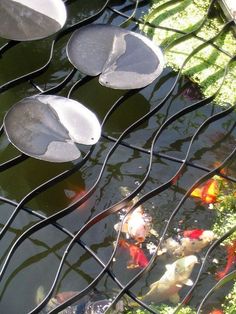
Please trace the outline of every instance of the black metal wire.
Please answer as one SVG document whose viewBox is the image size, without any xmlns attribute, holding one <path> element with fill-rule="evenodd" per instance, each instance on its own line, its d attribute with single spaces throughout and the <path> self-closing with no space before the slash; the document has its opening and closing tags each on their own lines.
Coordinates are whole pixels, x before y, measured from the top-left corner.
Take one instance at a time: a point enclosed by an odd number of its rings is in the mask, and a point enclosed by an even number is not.
<svg viewBox="0 0 236 314">
<path fill-rule="evenodd" d="M 112 5 L 112 1 L 107 0 L 96 13 L 73 25 L 69 26 L 58 33 L 52 41 L 47 62 L 42 66 L 33 71 L 9 81 L 0 86 L 0 94 L 11 89 L 23 82 L 29 82 L 39 94 L 53 94 L 58 93 L 70 84 L 67 97 L 71 98 L 74 92 L 93 79 L 87 75 L 72 83 L 77 70 L 71 66 L 71 70 L 57 85 L 45 90 L 38 86 L 35 80 L 48 70 L 55 53 L 55 44 L 66 35 L 80 27 L 96 21 L 104 14 L 109 12 L 124 18 L 121 26 L 125 26 L 132 22 L 158 28 L 162 28 L 181 34 L 179 38 L 164 47 L 164 51 L 192 36 L 204 42 L 191 52 L 184 61 L 174 81 L 161 101 L 154 106 L 145 114 L 130 125 L 116 138 L 104 132 L 102 137 L 107 140 L 111 146 L 108 152 L 104 155 L 100 170 L 94 181 L 83 196 L 58 212 L 47 217 L 25 206 L 41 193 L 47 191 L 58 183 L 71 176 L 87 164 L 97 145 L 91 147 L 81 160 L 75 163 L 71 168 L 64 171 L 44 182 L 25 195 L 19 203 L 0 195 L 0 201 L 11 205 L 15 208 L 0 232 L 0 240 L 4 241 L 4 236 L 10 229 L 18 214 L 24 211 L 36 217 L 40 220 L 22 233 L 6 251 L 7 255 L 0 271 L 0 282 L 1 282 L 16 251 L 25 240 L 30 238 L 34 233 L 50 225 L 56 228 L 69 236 L 71 240 L 64 251 L 49 291 L 40 304 L 28 313 L 38 313 L 45 307 L 55 291 L 63 266 L 67 263 L 68 256 L 74 245 L 79 244 L 102 268 L 98 275 L 81 291 L 52 310 L 48 313 L 58 313 L 91 292 L 106 274 L 119 286 L 120 291 L 112 301 L 110 308 L 121 298 L 126 294 L 141 306 L 151 313 L 158 313 L 149 306 L 140 300 L 130 289 L 145 275 L 150 271 L 158 258 L 155 252 L 146 267 L 140 271 L 124 286 L 111 269 L 118 247 L 123 222 L 137 207 L 171 187 L 175 178 L 182 174 L 186 166 L 201 170 L 206 173 L 198 178 L 185 193 L 170 215 L 168 220 L 158 241 L 156 252 L 160 247 L 174 218 L 193 190 L 202 183 L 216 174 L 235 183 L 236 178 L 220 172 L 235 156 L 236 149 L 230 152 L 220 165 L 211 170 L 202 164 L 189 161 L 190 153 L 194 142 L 202 130 L 211 124 L 232 113 L 235 109 L 235 105 L 212 114 L 203 121 L 191 137 L 184 160 L 164 153 L 155 148 L 159 139 L 164 131 L 180 118 L 211 103 L 220 91 L 226 77 L 230 64 L 235 61 L 236 57 L 231 55 L 214 42 L 223 33 L 227 33 L 234 21 L 227 22 L 216 36 L 208 40 L 201 38 L 197 33 L 206 22 L 216 1 L 212 0 L 206 15 L 197 29 L 188 33 L 171 28 L 154 25 L 135 16 L 137 9 L 150 2 L 137 0 L 124 6 L 122 10 L 118 10 Z M 215 93 L 209 97 L 196 102 L 180 110 L 168 117 L 154 133 L 151 140 L 150 148 L 146 149 L 128 142 L 125 138 L 138 128 L 142 126 L 152 117 L 163 109 L 173 95 L 174 91 L 182 76 L 182 72 L 187 63 L 195 54 L 208 45 L 212 46 L 229 57 L 230 60 L 226 67 L 221 84 Z M 120 146 L 125 146 L 131 150 L 144 153 L 147 158 L 146 163 L 146 170 L 139 185 L 126 196 L 89 219 L 80 229 L 73 234 L 57 221 L 71 213 L 90 199 L 98 188 L 111 158 Z M 95 225 L 111 215 L 118 212 L 137 195 L 146 186 L 154 161 L 158 158 L 172 161 L 180 166 L 172 177 L 142 196 L 129 208 L 129 212 L 124 216 L 117 234 L 114 247 L 109 259 L 106 263 L 80 238 Z M 216 248 L 236 230 L 236 225 L 212 244 L 205 254 L 194 284 L 175 311 L 176 314 L 194 290 L 200 277 L 204 270 L 204 266 L 210 253 Z M 116 100 L 106 113 L 102 123 L 103 128 L 112 116 L 125 101 L 142 90 L 128 91 Z M 27 160 L 28 156 L 21 154 L 0 164 L 0 172 L 6 171 Z M 198 314 L 210 295 L 227 281 L 235 279 L 235 271 L 233 271 L 215 285 L 200 302 L 198 309 Z M 0 48 L 0 57 L 3 58 L 6 53 L 21 42 L 9 41 Z M 178 0 L 170 0 L 162 6 L 167 6 L 180 1 Z M 5 136 L 3 124 L 0 129 L 0 137 Z M 69 0 L 64 2 L 68 5 L 74 1 Z M 123 13 L 132 10 L 130 15 Z"/>
</svg>

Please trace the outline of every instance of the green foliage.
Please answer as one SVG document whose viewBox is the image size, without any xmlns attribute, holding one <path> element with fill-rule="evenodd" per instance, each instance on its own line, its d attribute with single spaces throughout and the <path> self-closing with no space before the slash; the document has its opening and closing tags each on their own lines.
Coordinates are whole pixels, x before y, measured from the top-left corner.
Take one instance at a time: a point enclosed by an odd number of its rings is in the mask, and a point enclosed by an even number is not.
<svg viewBox="0 0 236 314">
<path fill-rule="evenodd" d="M 229 314 L 235 314 L 236 312 L 236 281 L 232 290 L 229 294 L 228 294 L 224 303 L 223 306 L 224 313 Z"/>
<path fill-rule="evenodd" d="M 161 314 L 169 314 L 173 313 L 173 312 L 175 308 L 167 305 L 166 304 L 162 304 L 158 306 L 152 306 L 153 310 L 154 310 Z M 186 306 L 182 308 L 178 311 L 178 314 L 196 314 L 196 311 L 189 307 L 190 306 Z M 142 309 L 139 309 L 135 310 L 130 310 L 124 313 L 129 314 L 148 314 L 151 312 Z"/>
<path fill-rule="evenodd" d="M 236 185 L 235 183 L 220 179 L 218 179 L 219 185 L 219 194 L 217 198 L 217 202 L 212 206 L 212 209 L 216 210 L 217 214 L 216 220 L 213 226 L 213 230 L 215 234 L 219 237 L 223 236 L 225 232 L 227 232 L 234 226 L 236 226 Z M 223 242 L 225 244 L 229 243 L 236 239 L 236 232 L 235 232 Z M 217 178 L 217 176 L 214 177 Z"/>
<path fill-rule="evenodd" d="M 163 48 L 165 52 L 166 63 L 175 70 L 179 70 L 190 53 L 199 46 L 204 42 L 198 38 L 200 37 L 207 40 L 215 36 L 222 28 L 224 23 L 219 17 L 217 13 L 215 17 L 207 18 L 203 26 L 202 22 L 207 12 L 210 0 L 184 0 L 179 2 L 164 0 L 153 0 L 153 5 L 150 10 L 149 14 L 145 16 L 145 21 L 154 24 L 156 28 L 150 27 L 146 23 L 143 29 L 148 35 L 155 42 Z M 222 34 L 213 42 L 223 49 L 226 53 L 218 51 L 210 42 L 198 52 L 194 54 L 184 66 L 181 73 L 186 75 L 193 81 L 199 85 L 202 92 L 206 97 L 213 95 L 221 85 L 224 74 L 224 70 L 230 59 L 227 53 L 231 56 L 235 55 L 236 51 L 235 38 L 233 32 L 229 29 L 225 29 Z M 236 84 L 231 84 L 236 78 L 236 62 L 232 62 L 223 85 L 215 100 L 219 104 L 229 103 L 234 104 L 236 100 Z M 174 41 L 184 36 L 183 34 L 167 29 L 158 28 L 163 27 L 172 28 L 189 33 L 195 31 L 195 34 L 192 34 L 179 42 Z"/>
</svg>

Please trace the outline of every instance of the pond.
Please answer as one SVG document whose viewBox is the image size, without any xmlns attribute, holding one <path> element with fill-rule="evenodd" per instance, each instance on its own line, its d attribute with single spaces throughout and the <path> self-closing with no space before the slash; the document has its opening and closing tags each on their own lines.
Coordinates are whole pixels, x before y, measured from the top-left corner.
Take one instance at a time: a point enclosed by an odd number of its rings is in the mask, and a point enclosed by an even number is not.
<svg viewBox="0 0 236 314">
<path fill-rule="evenodd" d="M 185 76 L 180 76 L 168 66 L 154 82 L 142 89 L 130 91 L 108 88 L 100 85 L 97 77 L 87 77 L 73 68 L 66 55 L 66 45 L 73 31 L 82 25 L 93 23 L 111 24 L 140 33 L 139 25 L 133 19 L 126 19 L 134 13 L 137 20 L 150 10 L 150 2 L 141 0 L 135 12 L 136 1 L 111 1 L 107 6 L 104 0 L 88 1 L 66 1 L 68 15 L 64 33 L 56 39 L 49 67 L 43 67 L 49 60 L 54 35 L 49 38 L 26 42 L 20 42 L 2 51 L 0 62 L 1 122 L 12 105 L 24 98 L 47 90 L 49 94 L 67 97 L 78 101 L 96 114 L 100 122 L 104 121 L 101 139 L 93 146 L 79 145 L 83 157 L 71 162 L 53 163 L 28 157 L 20 153 L 8 140 L 3 130 L 0 139 L 0 202 L 2 232 L 0 245 L 1 257 L 1 270 L 0 312 L 15 314 L 30 313 L 37 305 L 38 292 L 43 290 L 46 295 L 53 286 L 53 296 L 69 290 L 79 292 L 87 288 L 77 302 L 83 304 L 94 294 L 97 298 L 114 298 L 121 290 L 120 283 L 124 286 L 142 271 L 142 267 L 129 268 L 130 257 L 127 247 L 118 246 L 113 258 L 114 243 L 118 236 L 114 227 L 120 220 L 119 209 L 127 205 L 127 201 L 118 206 L 114 206 L 131 193 L 131 198 L 137 196 L 146 214 L 152 219 L 151 225 L 158 235 L 164 233 L 164 239 L 176 236 L 180 231 L 198 229 L 211 230 L 216 218 L 216 212 L 199 198 L 190 196 L 189 188 L 201 177 L 203 183 L 215 174 L 210 172 L 226 161 L 225 168 L 230 179 L 229 184 L 236 181 L 235 160 L 231 155 L 235 150 L 235 131 L 236 111 L 209 101 L 204 102 L 200 89 Z M 206 294 L 216 283 L 216 272 L 224 268 L 226 261 L 226 250 L 219 244 L 207 257 L 205 266 L 188 303 L 195 310 Z M 165 271 L 165 264 L 174 262 L 161 257 L 128 288 L 137 296 L 145 295 L 152 283 L 160 278 Z M 228 282 L 211 296 L 204 305 L 205 313 L 209 313 L 211 309 L 219 307 L 232 287 L 232 282 Z M 140 247 L 149 261 L 153 255 L 147 248 L 148 243 L 159 243 L 155 235 L 150 235 Z M 201 263 L 194 266 L 191 278 L 196 279 Z M 180 301 L 184 298 L 190 287 L 186 286 L 180 290 Z M 199 262 L 203 261 L 208 247 L 197 254 Z M 8 227 L 7 221 L 16 209 L 16 215 Z M 33 71 L 37 73 L 21 80 L 17 79 Z M 78 232 L 77 241 L 67 249 L 70 242 Z M 2 47 L 8 42 L 4 39 L 0 39 Z M 109 262 L 108 271 L 104 271 L 104 266 Z M 114 110 L 107 114 L 117 101 Z M 121 233 L 121 238 L 126 242 L 125 235 Z M 134 123 L 145 116 L 138 125 Z M 81 79 L 80 85 L 73 85 Z M 171 216 L 176 209 L 176 216 Z M 165 304 L 172 304 L 166 299 Z M 61 84 L 67 78 L 66 84 Z"/>
</svg>

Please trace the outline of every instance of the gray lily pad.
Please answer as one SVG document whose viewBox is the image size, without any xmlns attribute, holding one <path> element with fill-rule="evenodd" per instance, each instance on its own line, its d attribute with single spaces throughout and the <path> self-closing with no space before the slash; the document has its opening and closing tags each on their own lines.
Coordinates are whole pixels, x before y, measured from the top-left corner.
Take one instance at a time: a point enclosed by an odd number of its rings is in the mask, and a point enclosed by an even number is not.
<svg viewBox="0 0 236 314">
<path fill-rule="evenodd" d="M 44 38 L 53 34 L 62 28 L 66 20 L 67 15 L 65 6 L 62 0 L 13 0 L 0 0 L 0 18 L 1 22 L 0 27 L 0 37 L 13 40 L 22 41 L 26 41 Z"/>
<path fill-rule="evenodd" d="M 73 33 L 67 45 L 67 54 L 70 61 L 78 70 L 85 74 L 93 76 L 99 75 L 99 81 L 102 85 L 116 89 L 134 89 L 146 86 L 155 80 L 162 72 L 164 65 L 164 60 L 163 55 L 159 47 L 146 37 L 136 33 L 116 26 L 97 24 L 82 27 Z"/>
<path fill-rule="evenodd" d="M 17 148 L 24 153 L 35 158 L 55 162 L 63 162 L 75 160 L 81 156 L 80 151 L 75 143 L 89 145 L 93 145 L 99 140 L 101 133 L 101 127 L 97 118 L 94 113 L 78 102 L 64 97 L 49 95 L 39 95 L 37 96 L 29 97 L 22 100 L 17 103 L 9 110 L 4 119 L 4 127 L 9 141 Z"/>
</svg>

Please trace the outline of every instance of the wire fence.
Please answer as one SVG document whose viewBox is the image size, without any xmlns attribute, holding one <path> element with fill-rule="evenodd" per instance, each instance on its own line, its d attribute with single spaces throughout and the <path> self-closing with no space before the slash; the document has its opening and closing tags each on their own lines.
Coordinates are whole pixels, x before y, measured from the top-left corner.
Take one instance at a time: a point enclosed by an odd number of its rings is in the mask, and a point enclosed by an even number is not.
<svg viewBox="0 0 236 314">
<path fill-rule="evenodd" d="M 13 225 L 22 211 L 38 220 L 16 234 L 16 238 L 9 244 L 1 258 L 0 281 L 9 277 L 8 267 L 14 261 L 16 252 L 23 243 L 37 233 L 51 226 L 68 236 L 70 240 L 59 256 L 59 263 L 55 272 L 50 288 L 42 301 L 28 313 L 38 313 L 44 309 L 50 299 L 55 293 L 64 266 L 68 264 L 68 257 L 76 243 L 99 265 L 99 272 L 84 289 L 49 312 L 57 313 L 81 299 L 93 291 L 107 276 L 115 283 L 119 290 L 112 302 L 110 308 L 126 295 L 151 313 L 157 313 L 153 308 L 142 302 L 131 289 L 150 273 L 158 258 L 156 254 L 152 255 L 147 266 L 143 269 L 138 271 L 126 284 L 113 271 L 114 260 L 118 251 L 121 232 L 117 233 L 115 243 L 110 245 L 110 257 L 105 261 L 82 238 L 96 226 L 103 226 L 103 222 L 113 214 L 118 213 L 139 194 L 138 200 L 130 207 L 129 214 L 139 206 L 151 201 L 175 186 L 174 182 L 185 173 L 197 171 L 191 183 L 182 188 L 182 195 L 180 199 L 173 201 L 173 208 L 163 220 L 160 235 L 157 242 L 157 250 L 160 248 L 170 228 L 181 216 L 183 204 L 188 200 L 191 193 L 194 189 L 216 174 L 232 182 L 236 183 L 236 178 L 232 175 L 221 173 L 221 169 L 233 163 L 235 156 L 235 148 L 234 141 L 226 150 L 220 145 L 224 157 L 216 167 L 208 167 L 201 158 L 205 153 L 204 148 L 194 161 L 193 154 L 194 145 L 202 135 L 205 130 L 215 123 L 231 121 L 230 128 L 223 136 L 233 136 L 235 127 L 235 104 L 222 107 L 215 106 L 214 101 L 221 87 L 210 97 L 194 100 L 190 100 L 187 106 L 172 108 L 183 93 L 183 83 L 186 78 L 182 76 L 182 70 L 187 61 L 195 55 L 201 48 L 211 45 L 231 58 L 225 69 L 223 81 L 227 74 L 228 68 L 235 60 L 235 56 L 230 55 L 215 43 L 215 38 L 205 40 L 198 35 L 198 31 L 204 26 L 204 20 L 195 31 L 190 33 L 170 28 L 173 32 L 180 33 L 180 37 L 162 48 L 164 52 L 190 35 L 202 40 L 202 45 L 188 55 L 181 69 L 177 72 L 170 71 L 165 73 L 152 84 L 151 97 L 155 98 L 158 90 L 158 95 L 151 105 L 151 109 L 127 126 L 116 136 L 111 127 L 106 128 L 112 120 L 125 102 L 148 89 L 128 91 L 119 96 L 105 113 L 102 120 L 103 131 L 101 141 L 85 152 L 83 157 L 60 172 L 32 189 L 18 202 L 13 198 L 9 198 L 2 192 L 0 199 L 1 203 L 11 205 L 14 209 L 9 217 L 2 225 L 0 236 L 3 243 L 7 233 L 13 232 Z M 94 78 L 82 76 L 72 65 L 66 72 L 65 77 L 55 84 L 43 81 L 51 67 L 57 54 L 64 53 L 63 62 L 67 62 L 64 51 L 69 36 L 74 30 L 91 23 L 119 24 L 123 27 L 136 31 L 144 24 L 143 11 L 148 10 L 150 1 L 143 1 L 97 1 L 94 10 L 89 11 L 90 15 L 81 18 L 76 22 L 76 17 L 72 16 L 69 24 L 52 39 L 50 38 L 50 52 L 44 65 L 39 65 L 37 69 L 5 82 L 0 87 L 1 95 L 26 85 L 32 94 L 56 94 L 62 92 L 69 98 L 76 98 L 78 93 Z M 116 154 L 121 149 L 129 150 L 129 157 L 141 153 L 146 163 L 142 175 L 142 179 L 130 189 L 130 193 L 124 197 L 117 193 L 117 201 L 109 200 L 108 205 L 99 210 L 94 212 L 80 228 L 73 232 L 63 225 L 63 219 L 92 199 L 94 194 L 105 186 L 107 177 L 115 175 L 112 170 L 108 171 L 112 166 L 111 159 L 117 159 Z M 83 169 L 93 172 L 93 181 L 81 197 L 62 209 L 56 211 L 51 215 L 47 216 L 41 211 L 34 210 L 30 205 L 39 195 L 48 191 L 59 183 L 71 177 Z M 173 154 L 160 149 L 168 130 L 174 126 L 176 122 L 185 120 L 206 109 L 204 118 L 196 117 L 196 124 L 186 136 L 189 139 L 184 142 L 184 149 L 180 148 L 180 154 Z M 175 313 L 194 293 L 211 253 L 218 248 L 220 244 L 236 230 L 236 226 L 232 226 L 231 230 L 215 241 L 204 254 L 201 264 L 195 277 L 194 285 L 187 291 Z M 10 170 L 17 172 L 20 166 L 31 158 L 23 154 L 19 154 L 4 160 L 4 148 L 2 148 L 3 159 L 0 165 L 0 172 L 7 176 Z M 0 49 L 1 65 L 8 59 L 8 54 L 14 59 L 14 50 L 22 43 L 12 41 L 3 43 Z M 219 282 L 211 286 L 206 295 L 198 301 L 198 312 L 208 300 L 212 292 L 216 292 Z M 158 172 L 165 163 L 173 170 L 171 174 L 167 179 L 158 178 L 155 183 L 155 176 L 159 176 Z M 144 136 L 143 144 L 139 144 L 139 134 L 149 130 L 147 142 Z M 155 129 L 148 130 L 147 126 L 152 119 L 158 122 Z M 94 158 L 98 158 L 100 167 L 93 171 L 93 162 Z M 216 1 L 212 1 L 205 19 L 207 19 L 214 7 Z M 2 124 L 0 134 L 3 142 L 7 138 Z M 221 32 L 226 32 L 234 21 L 227 22 Z M 101 144 L 106 142 L 106 149 L 99 157 Z M 69 10 L 76 1 L 64 1 Z M 232 281 L 235 277 L 235 270 L 228 275 Z M 149 27 L 158 28 L 158 26 L 145 22 Z M 214 145 L 224 142 L 221 137 Z M 133 115 L 126 106 L 127 114 Z M 171 0 L 169 4 L 180 2 Z M 125 165 L 126 161 L 121 161 L 121 165 Z M 110 93 L 107 88 L 104 93 Z"/>
</svg>

